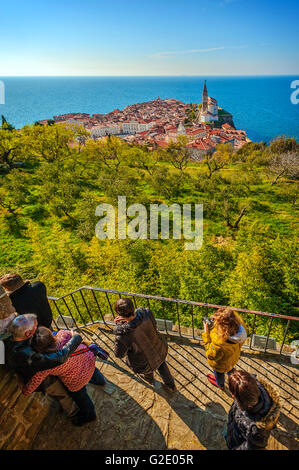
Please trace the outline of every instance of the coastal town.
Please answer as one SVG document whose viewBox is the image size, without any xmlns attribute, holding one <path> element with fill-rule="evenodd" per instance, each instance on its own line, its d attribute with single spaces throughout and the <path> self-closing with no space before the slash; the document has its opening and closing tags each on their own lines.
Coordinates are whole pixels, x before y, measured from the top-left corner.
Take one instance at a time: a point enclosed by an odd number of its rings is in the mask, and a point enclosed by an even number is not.
<svg viewBox="0 0 299 470">
<path fill-rule="evenodd" d="M 243 130 L 237 130 L 233 122 L 233 116 L 218 106 L 217 100 L 209 96 L 205 81 L 202 94 L 202 104 L 192 103 L 187 104 L 175 99 L 160 99 L 158 96 L 155 100 L 129 105 L 122 110 L 116 109 L 107 114 L 100 114 L 72 113 L 54 116 L 52 120 L 56 123 L 62 123 L 67 125 L 80 124 L 90 133 L 91 138 L 98 140 L 113 135 L 138 145 L 147 145 L 153 148 L 162 147 L 167 147 L 171 142 L 176 143 L 181 136 L 185 137 L 186 146 L 190 151 L 190 155 L 197 160 L 206 153 L 215 151 L 218 144 L 231 143 L 234 149 L 238 149 L 248 141 L 247 133 Z M 49 120 L 41 120 L 40 124 L 48 124 Z"/>
</svg>

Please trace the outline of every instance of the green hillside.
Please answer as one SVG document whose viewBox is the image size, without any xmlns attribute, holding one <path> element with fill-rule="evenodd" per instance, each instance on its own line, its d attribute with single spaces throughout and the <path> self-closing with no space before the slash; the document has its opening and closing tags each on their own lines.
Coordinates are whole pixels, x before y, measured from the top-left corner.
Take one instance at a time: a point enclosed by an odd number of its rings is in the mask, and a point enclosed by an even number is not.
<svg viewBox="0 0 299 470">
<path fill-rule="evenodd" d="M 294 139 L 278 138 L 268 146 L 262 143 L 249 143 L 235 153 L 230 145 L 220 145 L 215 154 L 209 155 L 201 162 L 190 161 L 183 141 L 162 150 L 152 150 L 131 145 L 112 137 L 104 141 L 89 140 L 84 129 L 77 127 L 72 129 L 56 124 L 47 126 L 27 126 L 19 131 L 4 126 L 0 131 L 0 274 L 11 271 L 18 272 L 28 279 L 40 279 L 47 284 L 49 294 L 58 295 L 83 285 L 88 285 L 238 307 L 290 315 L 298 315 L 298 269 L 296 259 L 298 252 L 298 144 Z M 151 203 L 191 203 L 204 204 L 204 242 L 201 250 L 189 251 L 184 249 L 185 239 L 177 240 L 100 240 L 95 237 L 95 227 L 98 219 L 95 215 L 96 206 L 104 201 L 117 207 L 117 195 L 127 196 L 127 206 L 133 203 L 144 204 L 148 209 Z M 278 339 L 282 339 L 284 325 L 275 319 L 272 334 Z M 258 321 L 258 332 L 262 334 L 267 330 L 264 319 Z M 298 332 L 291 328 L 288 334 L 288 341 L 298 337 Z M 182 318 L 183 323 L 188 324 L 188 316 Z"/>
</svg>

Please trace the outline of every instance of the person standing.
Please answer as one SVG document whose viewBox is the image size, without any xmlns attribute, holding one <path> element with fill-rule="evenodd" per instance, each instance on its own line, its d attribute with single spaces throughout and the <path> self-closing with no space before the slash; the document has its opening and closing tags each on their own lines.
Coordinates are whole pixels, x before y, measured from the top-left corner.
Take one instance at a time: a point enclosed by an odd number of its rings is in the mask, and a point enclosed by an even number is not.
<svg viewBox="0 0 299 470">
<path fill-rule="evenodd" d="M 115 339 L 114 354 L 119 358 L 126 356 L 126 361 L 129 367 L 144 380 L 150 384 L 154 384 L 154 371 L 157 370 L 162 378 L 165 386 L 172 391 L 176 390 L 175 383 L 173 378 L 166 363 L 166 359 L 168 348 L 166 341 L 162 339 L 160 334 L 157 329 L 155 318 L 150 310 L 145 308 L 141 307 L 134 311 L 134 306 L 132 301 L 127 298 L 121 298 L 116 301 L 114 308 L 118 315 L 115 319 L 116 326 L 114 329 Z"/>
<path fill-rule="evenodd" d="M 209 382 L 223 390 L 225 381 L 224 374 L 226 373 L 230 374 L 238 361 L 241 353 L 241 347 L 247 338 L 247 334 L 242 322 L 241 317 L 230 308 L 226 307 L 218 309 L 216 313 L 212 316 L 214 324 L 211 330 L 207 322 L 204 322 L 204 331 L 202 337 L 209 365 L 212 367 L 214 374 L 207 374 Z"/>
<path fill-rule="evenodd" d="M 234 399 L 234 402 L 229 412 L 228 418 L 227 431 L 225 438 L 229 450 L 262 450 L 266 448 L 271 432 L 276 426 L 280 413 L 280 399 L 279 394 L 274 387 L 264 380 L 246 372 L 241 370 L 234 370 L 230 375 L 228 381 L 229 389 Z"/>
<path fill-rule="evenodd" d="M 0 283 L 4 288 L 9 296 L 14 307 L 20 316 L 21 315 L 32 313 L 37 316 L 38 324 L 40 326 L 44 326 L 48 328 L 51 328 L 53 318 L 51 309 L 48 301 L 46 287 L 42 282 L 36 281 L 31 283 L 28 281 L 23 281 L 22 277 L 18 274 L 11 273 L 5 275 L 0 278 Z"/>
</svg>

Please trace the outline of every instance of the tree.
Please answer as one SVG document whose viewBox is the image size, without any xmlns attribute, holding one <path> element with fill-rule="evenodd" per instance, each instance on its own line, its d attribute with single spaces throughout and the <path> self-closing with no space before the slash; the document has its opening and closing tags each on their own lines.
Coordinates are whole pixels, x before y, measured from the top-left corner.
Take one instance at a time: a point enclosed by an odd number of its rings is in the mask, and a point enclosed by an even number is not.
<svg viewBox="0 0 299 470">
<path fill-rule="evenodd" d="M 118 200 L 118 196 L 127 196 L 127 203 L 131 203 L 137 200 L 137 202 L 141 203 L 144 196 L 141 192 L 140 181 L 137 173 L 134 169 L 123 167 L 121 171 L 117 171 L 109 167 L 101 170 L 98 180 L 98 185 L 104 192 L 106 196 L 112 204 L 117 204 Z"/>
<path fill-rule="evenodd" d="M 295 138 L 290 138 L 283 136 L 281 137 L 277 137 L 276 139 L 272 140 L 267 150 L 269 154 L 279 155 L 281 154 L 285 154 L 291 152 L 299 152 L 299 144 L 296 140 Z"/>
<path fill-rule="evenodd" d="M 290 151 L 289 152 L 280 154 L 275 154 L 270 160 L 268 165 L 270 173 L 274 177 L 270 185 L 276 184 L 281 177 L 286 177 L 294 179 L 299 179 L 299 153 Z"/>
<path fill-rule="evenodd" d="M 101 165 L 105 166 L 109 169 L 116 173 L 118 172 L 121 165 L 125 163 L 125 152 L 127 149 L 127 144 L 122 140 L 113 136 L 109 136 L 109 137 L 95 141 L 91 140 L 87 141 L 84 149 L 84 153 L 87 159 L 92 161 L 97 162 Z"/>
<path fill-rule="evenodd" d="M 6 130 L 11 131 L 15 129 L 15 127 L 11 124 L 7 122 L 7 121 L 3 114 L 2 117 L 2 124 L 1 128 L 4 130 Z"/>
<path fill-rule="evenodd" d="M 155 150 L 151 152 L 149 152 L 148 148 L 145 144 L 144 146 L 130 146 L 126 153 L 126 161 L 128 165 L 132 167 L 141 169 L 146 171 L 150 175 L 152 175 L 155 168 L 160 158 L 159 152 Z"/>
<path fill-rule="evenodd" d="M 61 218 L 67 218 L 68 222 L 71 226 L 75 226 L 77 222 L 73 214 L 73 211 L 79 198 L 82 188 L 80 184 L 80 177 L 77 168 L 57 161 L 57 162 L 44 163 L 37 172 L 37 174 L 40 184 L 39 195 L 43 203 L 49 208 L 50 212 Z"/>
<path fill-rule="evenodd" d="M 178 173 L 170 172 L 167 168 L 163 167 L 156 167 L 152 174 L 150 180 L 149 178 L 150 183 L 158 197 L 165 197 L 169 200 L 173 200 L 173 198 L 178 197 L 180 194 L 187 177 L 184 173 Z"/>
<path fill-rule="evenodd" d="M 280 183 L 281 184 L 277 186 L 277 188 L 276 192 L 295 208 L 295 206 L 299 197 L 299 182 L 297 181 L 287 181 Z"/>
<path fill-rule="evenodd" d="M 0 164 L 6 165 L 10 169 L 14 168 L 14 163 L 16 158 L 20 157 L 23 151 L 23 143 L 22 134 L 16 130 L 13 129 L 9 132 L 1 127 L 0 132 Z"/>
<path fill-rule="evenodd" d="M 241 221 L 248 211 L 250 204 L 249 200 L 247 199 L 249 191 L 244 184 L 233 181 L 221 179 L 222 185 L 215 189 L 215 184 L 210 186 L 210 194 L 207 211 L 221 217 L 225 221 L 225 225 L 231 229 L 238 230 Z M 214 183 L 212 179 L 210 183 Z M 219 181 L 219 178 L 215 181 Z M 212 189 L 214 185 L 214 190 Z"/>
<path fill-rule="evenodd" d="M 90 136 L 90 133 L 82 126 L 77 126 L 74 128 L 76 135 L 76 140 L 78 143 L 78 150 L 80 154 L 82 147 L 84 147 L 87 141 Z"/>
<path fill-rule="evenodd" d="M 258 143 L 256 142 L 246 142 L 241 148 L 236 151 L 236 160 L 239 161 L 243 161 L 245 162 L 249 160 L 254 161 L 262 156 L 267 146 L 267 144 L 263 142 Z"/>
<path fill-rule="evenodd" d="M 187 138 L 184 136 L 178 136 L 177 142 L 171 142 L 164 153 L 164 160 L 170 163 L 177 169 L 182 173 L 184 169 L 186 169 L 190 160 L 190 151 L 188 147 L 186 147 L 187 142 Z"/>
<path fill-rule="evenodd" d="M 76 234 L 82 239 L 86 240 L 90 240 L 94 237 L 96 224 L 98 222 L 98 218 L 95 216 L 95 212 L 96 208 L 99 203 L 99 198 L 96 198 L 92 192 L 88 191 L 88 192 L 82 194 L 75 207 L 74 216 L 77 222 Z"/>
<path fill-rule="evenodd" d="M 53 124 L 55 125 L 37 126 L 25 126 L 22 133 L 23 137 L 24 148 L 29 156 L 50 162 L 53 162 L 57 160 L 62 160 L 69 157 L 72 152 L 70 144 L 76 138 L 76 134 L 75 130 L 62 124 Z"/>
<path fill-rule="evenodd" d="M 212 177 L 213 173 L 220 170 L 233 160 L 233 146 L 230 142 L 226 144 L 219 144 L 217 147 L 216 152 L 208 152 L 205 156 L 203 163 L 207 165 L 208 169 L 208 178 Z"/>
<path fill-rule="evenodd" d="M 27 202 L 27 198 L 29 194 L 30 176 L 24 172 L 16 169 L 15 169 L 10 172 L 10 174 L 3 178 L 0 189 L 0 206 L 6 210 L 10 214 L 14 214 L 20 210 Z"/>
</svg>

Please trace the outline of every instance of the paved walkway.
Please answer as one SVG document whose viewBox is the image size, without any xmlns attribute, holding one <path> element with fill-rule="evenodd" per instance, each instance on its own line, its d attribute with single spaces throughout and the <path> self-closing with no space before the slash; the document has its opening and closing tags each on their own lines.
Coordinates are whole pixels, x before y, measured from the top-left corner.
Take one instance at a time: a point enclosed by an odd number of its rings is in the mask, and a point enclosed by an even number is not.
<svg viewBox="0 0 299 470">
<path fill-rule="evenodd" d="M 227 414 L 232 402 L 229 392 L 217 389 L 207 381 L 206 374 L 210 372 L 203 347 L 196 341 L 172 336 L 169 346 L 168 362 L 175 377 L 178 391 L 174 394 L 165 390 L 157 373 L 154 390 L 133 374 L 122 360 L 115 359 L 112 352 L 110 361 L 96 363 L 109 381 L 104 387 L 88 385 L 88 390 L 95 404 L 98 420 L 79 428 L 71 425 L 63 414 L 58 414 L 55 403 L 33 443 L 33 449 L 93 449 L 118 450 L 145 449 L 149 450 L 172 449 L 198 450 L 209 449 L 226 449 L 223 433 L 226 427 Z M 298 429 L 299 417 L 298 370 L 288 358 L 269 353 L 265 354 L 244 349 L 238 367 L 263 377 L 279 389 L 282 405 L 282 409 L 278 425 L 269 441 L 268 448 L 278 450 L 288 449 L 299 450 L 299 433 Z M 95 325 L 88 330 L 106 350 L 113 347 L 113 336 L 107 328 L 95 330 Z"/>
</svg>

